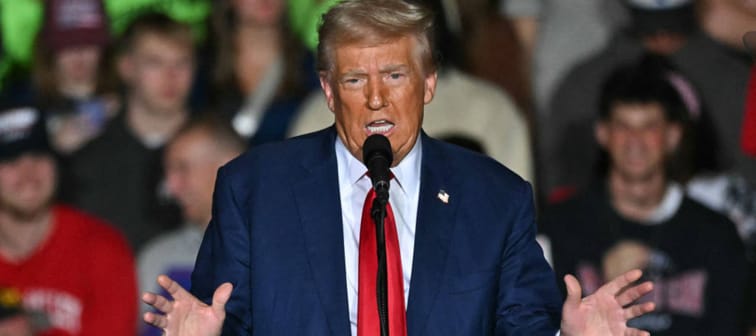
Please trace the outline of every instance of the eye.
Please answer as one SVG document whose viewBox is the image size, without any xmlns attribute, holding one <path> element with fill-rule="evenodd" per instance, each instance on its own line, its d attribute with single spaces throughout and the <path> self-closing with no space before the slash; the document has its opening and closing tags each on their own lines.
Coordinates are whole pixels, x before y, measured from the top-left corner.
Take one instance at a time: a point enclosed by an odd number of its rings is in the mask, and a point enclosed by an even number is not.
<svg viewBox="0 0 756 336">
<path fill-rule="evenodd" d="M 400 72 L 393 72 L 389 74 L 389 79 L 394 80 L 399 80 L 405 77 L 405 74 Z"/>
<path fill-rule="evenodd" d="M 342 85 L 347 88 L 357 88 L 361 86 L 364 81 L 361 78 L 357 77 L 347 77 L 341 80 L 342 84 Z"/>
</svg>

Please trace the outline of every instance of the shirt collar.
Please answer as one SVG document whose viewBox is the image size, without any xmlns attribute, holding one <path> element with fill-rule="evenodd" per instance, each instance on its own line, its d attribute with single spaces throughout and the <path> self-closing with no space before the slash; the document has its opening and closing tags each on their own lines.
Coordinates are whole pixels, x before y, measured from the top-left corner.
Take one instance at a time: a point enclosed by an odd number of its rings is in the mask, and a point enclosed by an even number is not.
<svg viewBox="0 0 756 336">
<path fill-rule="evenodd" d="M 413 147 L 410 151 L 399 164 L 391 169 L 397 183 L 404 192 L 408 194 L 416 194 L 419 189 L 419 181 L 421 164 L 422 142 L 419 136 Z M 345 176 L 340 176 L 340 182 L 352 184 L 356 183 L 365 176 L 367 169 L 363 162 L 354 157 L 349 151 L 337 135 L 335 143 L 335 147 L 339 171 L 346 173 Z"/>
</svg>

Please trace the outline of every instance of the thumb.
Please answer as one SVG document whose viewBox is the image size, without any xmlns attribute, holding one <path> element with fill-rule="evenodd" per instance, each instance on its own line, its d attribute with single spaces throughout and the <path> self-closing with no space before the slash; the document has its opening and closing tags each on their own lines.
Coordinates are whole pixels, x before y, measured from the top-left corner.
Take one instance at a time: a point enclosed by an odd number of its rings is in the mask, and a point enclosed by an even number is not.
<svg viewBox="0 0 756 336">
<path fill-rule="evenodd" d="M 564 277 L 564 281 L 566 286 L 567 292 L 567 297 L 565 301 L 565 306 L 577 307 L 580 303 L 582 299 L 582 292 L 581 287 L 577 279 L 573 275 L 569 274 Z"/>
<path fill-rule="evenodd" d="M 233 284 L 226 282 L 221 285 L 215 290 L 212 301 L 212 308 L 215 313 L 219 316 L 225 316 L 225 305 L 229 299 L 233 289 Z"/>
</svg>

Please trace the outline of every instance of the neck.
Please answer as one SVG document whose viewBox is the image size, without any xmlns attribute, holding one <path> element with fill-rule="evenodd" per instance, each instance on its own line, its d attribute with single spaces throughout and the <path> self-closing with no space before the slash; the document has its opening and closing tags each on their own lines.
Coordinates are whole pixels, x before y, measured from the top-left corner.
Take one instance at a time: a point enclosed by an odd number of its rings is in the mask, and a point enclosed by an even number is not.
<svg viewBox="0 0 756 336">
<path fill-rule="evenodd" d="M 188 112 L 184 109 L 155 111 L 140 103 L 132 97 L 129 101 L 129 108 L 126 114 L 127 124 L 137 137 L 144 142 L 149 139 L 168 139 L 183 125 L 187 118 Z"/>
<path fill-rule="evenodd" d="M 63 80 L 58 86 L 58 89 L 61 94 L 66 97 L 75 98 L 85 98 L 91 96 L 94 92 L 95 88 L 94 84 L 90 82 L 80 81 L 76 82 Z"/>
<path fill-rule="evenodd" d="M 243 92 L 247 93 L 252 92 L 256 89 L 258 83 L 261 81 L 269 67 L 280 55 L 280 48 L 279 31 L 273 27 L 265 27 L 249 25 L 239 27 L 236 36 L 236 49 L 235 70 L 238 83 Z"/>
<path fill-rule="evenodd" d="M 0 210 L 0 253 L 7 259 L 11 261 L 17 261 L 22 260 L 31 255 L 42 243 L 49 235 L 52 230 L 52 213 L 49 208 L 40 213 L 32 216 L 18 216 L 8 212 Z"/>
<path fill-rule="evenodd" d="M 756 18 L 749 12 L 735 8 L 723 1 L 717 5 L 717 1 L 711 1 L 707 5 L 705 9 L 701 11 L 701 23 L 703 30 L 715 40 L 728 46 L 736 49 L 745 51 L 742 41 L 742 37 L 745 32 L 754 29 L 754 21 Z"/>
<path fill-rule="evenodd" d="M 211 218 L 211 217 L 209 214 L 206 218 L 202 219 L 195 223 L 194 224 L 204 232 L 210 222 Z"/>
<path fill-rule="evenodd" d="M 667 185 L 665 177 L 663 173 L 657 173 L 647 178 L 639 179 L 628 178 L 616 171 L 611 171 L 609 177 L 608 185 L 611 200 L 613 205 L 618 212 L 625 217 L 639 221 L 645 221 L 656 209 L 663 199 Z"/>
<path fill-rule="evenodd" d="M 241 23 L 236 31 L 236 43 L 239 48 L 267 46 L 272 47 L 271 49 L 278 49 L 279 41 L 281 36 L 280 31 L 277 26 L 273 25 L 268 26 L 264 26 L 247 23 L 247 24 Z"/>
</svg>

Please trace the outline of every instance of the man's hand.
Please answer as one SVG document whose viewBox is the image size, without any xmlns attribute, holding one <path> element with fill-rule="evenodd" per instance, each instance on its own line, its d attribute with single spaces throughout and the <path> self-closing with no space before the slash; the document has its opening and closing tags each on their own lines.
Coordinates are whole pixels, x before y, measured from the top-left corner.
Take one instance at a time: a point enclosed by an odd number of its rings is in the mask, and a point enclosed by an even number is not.
<svg viewBox="0 0 756 336">
<path fill-rule="evenodd" d="M 151 293 L 143 293 L 142 300 L 163 314 L 148 312 L 143 317 L 145 322 L 159 328 L 163 329 L 165 336 L 209 336 L 220 335 L 223 322 L 225 318 L 225 305 L 230 297 L 233 287 L 230 283 L 225 283 L 219 286 L 214 293 L 211 306 L 207 305 L 188 292 L 177 283 L 165 275 L 160 275 L 157 280 L 158 284 L 166 290 L 174 300 L 172 301 L 162 296 Z"/>
<path fill-rule="evenodd" d="M 631 319 L 653 311 L 655 306 L 653 302 L 634 304 L 637 299 L 650 292 L 654 285 L 650 282 L 645 282 L 639 285 L 628 287 L 642 276 L 642 272 L 636 269 L 619 276 L 603 286 L 590 296 L 582 298 L 580 284 L 574 276 L 570 275 L 564 276 L 568 294 L 564 305 L 561 326 L 561 335 L 566 336 L 580 335 L 585 336 L 601 335 L 624 336 L 648 336 L 649 333 L 641 330 L 627 327 L 626 322 Z"/>
</svg>

